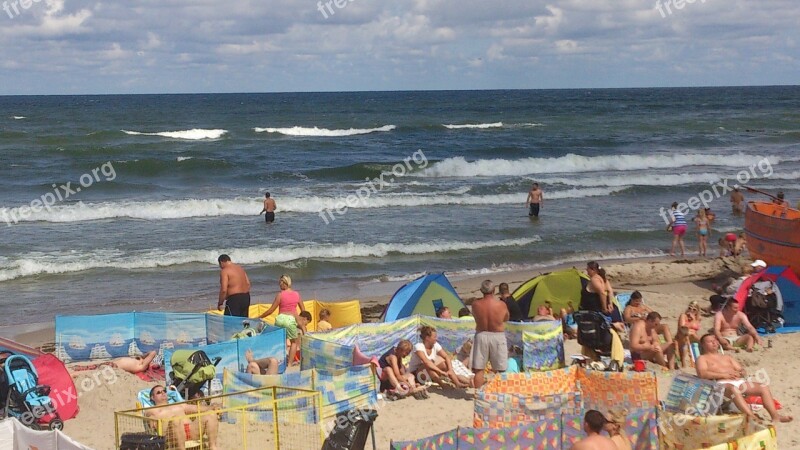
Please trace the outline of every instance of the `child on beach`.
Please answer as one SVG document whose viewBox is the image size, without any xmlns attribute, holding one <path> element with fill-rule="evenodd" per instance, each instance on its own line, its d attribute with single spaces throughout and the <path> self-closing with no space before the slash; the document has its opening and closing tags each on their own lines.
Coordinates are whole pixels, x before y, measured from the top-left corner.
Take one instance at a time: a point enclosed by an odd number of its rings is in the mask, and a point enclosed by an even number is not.
<svg viewBox="0 0 800 450">
<path fill-rule="evenodd" d="M 411 342 L 409 340 L 403 339 L 394 347 L 390 349 L 379 358 L 378 363 L 381 370 L 380 381 L 380 389 L 382 392 L 389 391 L 396 397 L 403 397 L 409 394 L 413 395 L 418 399 L 428 398 L 428 394 L 423 386 L 417 386 L 415 381 L 414 374 L 409 371 L 403 363 L 403 359 L 410 355 L 413 349 Z"/>
<path fill-rule="evenodd" d="M 331 312 L 327 309 L 322 309 L 319 313 L 319 320 L 317 323 L 316 331 L 319 332 L 329 331 L 333 328 L 329 320 L 331 316 Z"/>
<path fill-rule="evenodd" d="M 706 256 L 707 244 L 707 238 L 708 238 L 710 222 L 706 216 L 705 210 L 700 209 L 697 211 L 697 215 L 694 220 L 696 225 L 698 229 L 699 249 L 699 256 L 703 257 Z"/>
</svg>

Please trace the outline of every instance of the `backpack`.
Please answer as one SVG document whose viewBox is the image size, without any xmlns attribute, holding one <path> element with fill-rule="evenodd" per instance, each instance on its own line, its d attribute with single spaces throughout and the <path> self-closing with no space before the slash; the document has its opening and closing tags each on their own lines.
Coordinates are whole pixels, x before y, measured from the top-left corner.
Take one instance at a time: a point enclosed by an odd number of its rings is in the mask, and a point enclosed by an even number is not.
<svg viewBox="0 0 800 450">
<path fill-rule="evenodd" d="M 610 325 L 603 314 L 595 311 L 579 311 L 574 314 L 575 321 L 577 326 L 577 339 L 579 344 L 595 350 L 606 352 L 610 351 L 611 347 L 612 336 L 610 330 Z"/>
</svg>

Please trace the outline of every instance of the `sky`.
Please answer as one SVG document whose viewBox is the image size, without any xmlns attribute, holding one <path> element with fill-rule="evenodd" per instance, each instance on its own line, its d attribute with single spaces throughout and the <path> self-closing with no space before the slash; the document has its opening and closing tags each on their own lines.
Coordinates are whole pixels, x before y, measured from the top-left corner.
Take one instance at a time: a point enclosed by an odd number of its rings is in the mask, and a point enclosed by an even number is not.
<svg viewBox="0 0 800 450">
<path fill-rule="evenodd" d="M 476 0 L 199 0 L 189 1 L 167 0 L 0 0 L 0 95 L 232 92 L 286 92 L 383 90 L 522 89 L 800 84 L 800 2 L 796 0 L 529 0 L 480 1 Z"/>
</svg>

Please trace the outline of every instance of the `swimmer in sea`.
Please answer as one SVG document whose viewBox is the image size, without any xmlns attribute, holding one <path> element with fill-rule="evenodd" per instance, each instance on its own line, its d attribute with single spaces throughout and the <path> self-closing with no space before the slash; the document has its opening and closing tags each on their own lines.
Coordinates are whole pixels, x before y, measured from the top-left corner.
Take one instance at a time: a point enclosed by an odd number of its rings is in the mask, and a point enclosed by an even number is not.
<svg viewBox="0 0 800 450">
<path fill-rule="evenodd" d="M 265 213 L 265 223 L 273 223 L 275 219 L 276 202 L 271 197 L 271 195 L 268 191 L 265 195 L 265 199 L 263 203 L 263 210 L 258 214 Z"/>
<path fill-rule="evenodd" d="M 533 183 L 532 187 L 528 194 L 526 204 L 529 208 L 529 217 L 533 217 L 538 218 L 539 214 L 543 201 L 543 193 L 540 188 L 538 183 Z"/>
</svg>

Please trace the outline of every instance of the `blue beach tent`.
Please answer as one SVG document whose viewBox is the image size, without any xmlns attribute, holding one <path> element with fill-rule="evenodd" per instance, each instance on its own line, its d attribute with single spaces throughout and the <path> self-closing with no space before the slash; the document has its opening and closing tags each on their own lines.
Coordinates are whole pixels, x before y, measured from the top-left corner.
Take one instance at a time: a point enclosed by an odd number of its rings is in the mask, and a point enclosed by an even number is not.
<svg viewBox="0 0 800 450">
<path fill-rule="evenodd" d="M 435 316 L 436 310 L 442 307 L 448 307 L 454 317 L 465 305 L 456 292 L 449 281 L 443 273 L 425 275 L 403 286 L 395 293 L 384 311 L 382 318 L 383 322 L 390 322 L 417 314 Z"/>
</svg>

